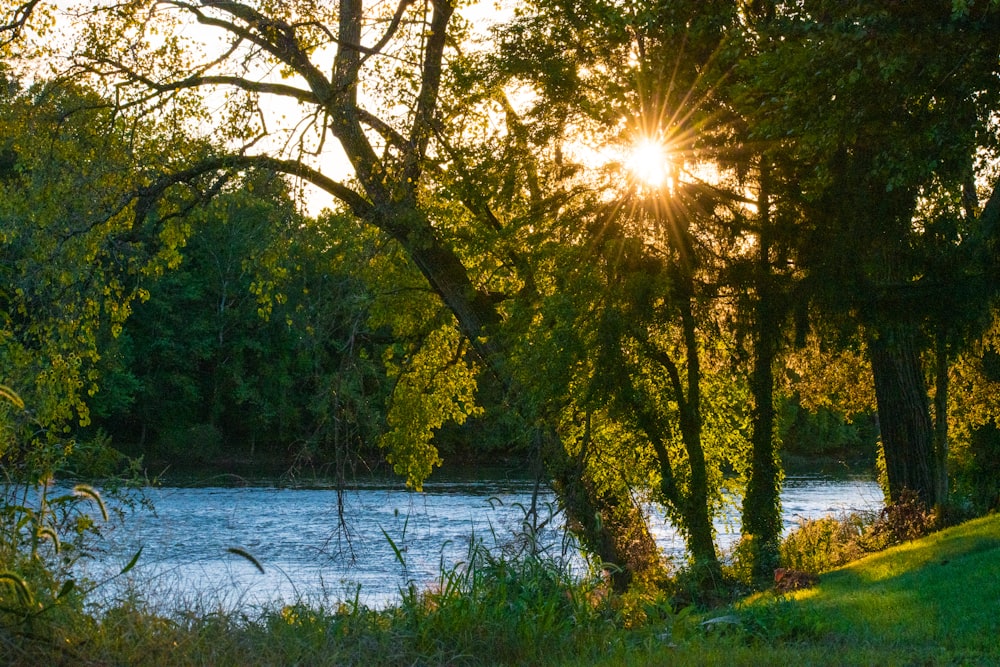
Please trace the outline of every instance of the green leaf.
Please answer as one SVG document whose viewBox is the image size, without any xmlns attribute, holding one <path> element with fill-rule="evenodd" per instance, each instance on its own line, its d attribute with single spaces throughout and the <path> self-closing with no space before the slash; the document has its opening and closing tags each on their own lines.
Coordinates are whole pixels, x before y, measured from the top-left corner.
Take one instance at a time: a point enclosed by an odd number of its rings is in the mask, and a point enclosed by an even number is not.
<svg viewBox="0 0 1000 667">
<path fill-rule="evenodd" d="M 140 547 L 123 569 L 118 573 L 121 575 L 126 573 L 133 569 L 137 563 L 143 550 L 143 547 Z"/>
<path fill-rule="evenodd" d="M 69 579 L 64 582 L 55 598 L 60 599 L 67 595 L 75 589 L 76 583 L 74 579 Z"/>
</svg>

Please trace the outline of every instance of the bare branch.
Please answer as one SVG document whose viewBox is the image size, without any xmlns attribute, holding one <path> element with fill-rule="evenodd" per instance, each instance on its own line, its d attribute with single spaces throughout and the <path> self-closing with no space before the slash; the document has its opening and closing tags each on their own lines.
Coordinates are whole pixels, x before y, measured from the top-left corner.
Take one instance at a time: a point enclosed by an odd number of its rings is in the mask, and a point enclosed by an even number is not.
<svg viewBox="0 0 1000 667">
<path fill-rule="evenodd" d="M 313 92 L 284 84 L 256 81 L 252 81 L 242 77 L 218 75 L 198 76 L 189 77 L 185 79 L 168 83 L 157 83 L 147 78 L 138 76 L 133 72 L 125 73 L 137 82 L 142 83 L 160 92 L 194 88 L 202 86 L 219 85 L 231 86 L 249 92 L 286 97 L 306 103 L 314 103 L 318 102 Z"/>
<path fill-rule="evenodd" d="M 398 30 L 403 15 L 410 4 L 412 4 L 413 0 L 400 0 L 396 10 L 384 35 L 374 46 L 369 49 L 361 49 L 366 55 L 358 61 L 360 66 L 371 56 L 381 52 Z"/>
<path fill-rule="evenodd" d="M 142 201 L 152 201 L 162 195 L 166 190 L 175 185 L 190 182 L 200 177 L 214 172 L 256 168 L 269 170 L 300 178 L 312 184 L 343 202 L 355 216 L 373 224 L 377 224 L 371 203 L 349 187 L 296 160 L 281 159 L 265 155 L 252 155 L 234 154 L 207 158 L 186 169 L 160 176 L 150 185 L 140 189 L 134 197 Z"/>
<path fill-rule="evenodd" d="M 333 87 L 337 98 L 329 105 L 339 113 L 332 115 L 331 130 L 340 142 L 364 188 L 374 200 L 389 200 L 388 191 L 383 181 L 384 175 L 376 155 L 360 124 L 360 110 L 357 102 L 360 61 L 360 50 L 356 45 L 360 44 L 362 17 L 362 0 L 341 0 L 339 10 L 338 47 L 334 60 Z"/>
<path fill-rule="evenodd" d="M 200 7 L 178 0 L 165 0 L 167 3 L 190 12 L 198 22 L 204 25 L 220 28 L 256 45 L 289 67 L 304 79 L 319 101 L 325 103 L 333 97 L 330 83 L 322 73 L 311 61 L 308 54 L 299 41 L 294 27 L 283 21 L 265 16 L 249 6 L 236 2 L 204 0 L 203 6 L 217 8 L 246 23 L 248 27 L 244 28 L 233 22 L 207 15 Z"/>
<path fill-rule="evenodd" d="M 411 146 L 404 136 L 380 118 L 365 109 L 359 108 L 356 112 L 360 122 L 370 127 L 374 130 L 388 143 L 405 152 L 409 150 Z"/>
</svg>

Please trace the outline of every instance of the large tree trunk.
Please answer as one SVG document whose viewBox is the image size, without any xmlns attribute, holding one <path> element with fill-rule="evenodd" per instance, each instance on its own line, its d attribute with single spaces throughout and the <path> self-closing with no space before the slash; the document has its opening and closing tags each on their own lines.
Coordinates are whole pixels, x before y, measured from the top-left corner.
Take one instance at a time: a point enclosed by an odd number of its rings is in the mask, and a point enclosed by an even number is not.
<svg viewBox="0 0 1000 667">
<path fill-rule="evenodd" d="M 933 432 L 929 410 L 929 403 L 915 330 L 905 324 L 876 327 L 870 332 L 868 349 L 873 373 L 890 502 L 897 502 L 905 490 L 913 491 L 929 507 L 937 502 L 933 444 Z"/>
<path fill-rule="evenodd" d="M 780 508 L 780 472 L 774 440 L 775 414 L 773 399 L 773 374 L 774 346 L 765 332 L 759 332 L 755 337 L 755 355 L 750 385 L 753 400 L 752 421 L 750 474 L 742 508 L 742 537 L 751 541 L 752 571 L 755 579 L 769 578 L 778 564 L 778 551 L 782 527 Z M 763 323 L 757 323 L 760 329 L 764 328 Z M 763 316 L 758 311 L 758 320 Z"/>
</svg>

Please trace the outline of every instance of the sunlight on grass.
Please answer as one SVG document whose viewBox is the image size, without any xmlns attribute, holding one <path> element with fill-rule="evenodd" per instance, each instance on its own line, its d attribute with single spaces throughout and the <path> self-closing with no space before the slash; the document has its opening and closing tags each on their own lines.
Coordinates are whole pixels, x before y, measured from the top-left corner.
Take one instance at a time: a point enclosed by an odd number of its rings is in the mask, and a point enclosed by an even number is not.
<svg viewBox="0 0 1000 667">
<path fill-rule="evenodd" d="M 897 649 L 929 651 L 945 648 L 962 656 L 996 655 L 996 638 L 1000 632 L 1000 615 L 997 611 L 1000 589 L 997 565 L 1000 560 L 1000 516 L 976 520 L 866 558 L 823 576 L 817 588 L 793 593 L 781 598 L 769 593 L 747 600 L 741 609 L 759 625 L 763 634 L 774 633 L 780 640 L 802 636 Z"/>
</svg>

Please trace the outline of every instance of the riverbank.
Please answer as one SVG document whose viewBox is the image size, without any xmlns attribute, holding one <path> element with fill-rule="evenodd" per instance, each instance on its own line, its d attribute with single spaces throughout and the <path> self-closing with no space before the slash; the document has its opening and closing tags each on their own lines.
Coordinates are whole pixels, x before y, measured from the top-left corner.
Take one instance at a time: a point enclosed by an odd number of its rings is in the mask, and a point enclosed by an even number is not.
<svg viewBox="0 0 1000 667">
<path fill-rule="evenodd" d="M 195 606 L 179 614 L 163 615 L 141 589 L 95 614 L 72 591 L 60 603 L 18 621 L 10 614 L 15 591 L 5 586 L 0 601 L 5 617 L 0 625 L 0 648 L 9 664 L 211 664 L 215 665 L 330 664 L 547 664 L 636 665 L 657 664 L 726 665 L 999 664 L 996 638 L 1000 632 L 996 603 L 1000 596 L 996 565 L 1000 558 L 1000 517 L 991 515 L 882 552 L 822 576 L 817 587 L 786 595 L 760 593 L 729 608 L 701 611 L 673 609 L 665 592 L 648 592 L 609 597 L 597 581 L 575 582 L 541 558 L 501 560 L 487 554 L 470 554 L 469 565 L 445 571 L 431 591 L 406 593 L 399 604 L 379 611 L 351 601 L 328 609 L 295 605 L 225 613 Z"/>
<path fill-rule="evenodd" d="M 331 466 L 295 466 L 282 459 L 267 459 L 259 457 L 255 459 L 222 458 L 190 465 L 153 460 L 145 462 L 143 472 L 152 486 L 238 486 L 271 485 L 292 488 L 356 488 L 378 486 L 404 487 L 406 481 L 394 473 L 384 460 L 375 460 L 339 475 Z M 533 481 L 536 467 L 527 457 L 497 456 L 486 459 L 452 456 L 427 479 L 430 484 L 506 479 L 522 482 Z M 847 450 L 835 453 L 809 456 L 782 453 L 782 469 L 787 476 L 818 475 L 834 478 L 863 477 L 875 478 L 875 463 L 868 457 L 855 451 Z"/>
</svg>

